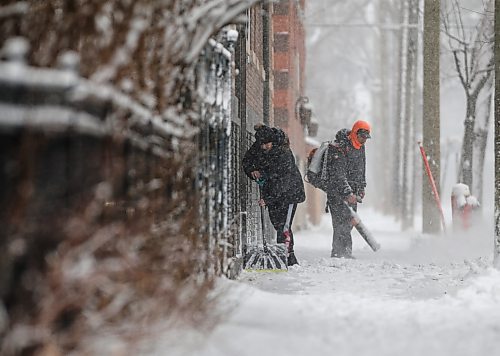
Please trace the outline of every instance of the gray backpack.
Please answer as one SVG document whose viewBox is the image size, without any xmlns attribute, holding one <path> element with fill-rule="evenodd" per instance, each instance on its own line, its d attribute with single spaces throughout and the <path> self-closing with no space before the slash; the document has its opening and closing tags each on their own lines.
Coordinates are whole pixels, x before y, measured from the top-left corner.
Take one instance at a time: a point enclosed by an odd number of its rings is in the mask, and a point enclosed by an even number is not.
<svg viewBox="0 0 500 356">
<path fill-rule="evenodd" d="M 305 178 L 305 181 L 312 185 L 316 188 L 326 191 L 327 185 L 327 163 L 328 149 L 332 141 L 326 141 L 321 143 L 320 147 L 312 149 L 309 153 L 307 162 L 307 166 Z"/>
</svg>

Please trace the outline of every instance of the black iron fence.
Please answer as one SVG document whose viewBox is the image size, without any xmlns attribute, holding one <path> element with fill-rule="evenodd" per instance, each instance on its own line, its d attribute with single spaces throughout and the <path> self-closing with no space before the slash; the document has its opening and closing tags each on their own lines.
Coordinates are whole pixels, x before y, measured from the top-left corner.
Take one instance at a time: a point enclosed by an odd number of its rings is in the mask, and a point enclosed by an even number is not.
<svg viewBox="0 0 500 356">
<path fill-rule="evenodd" d="M 254 245 L 261 241 L 262 237 L 262 230 L 260 214 L 260 208 L 258 204 L 258 201 L 260 197 L 259 192 L 258 185 L 245 176 L 246 182 L 246 198 L 247 204 L 245 208 L 246 214 L 246 229 L 247 233 L 245 237 L 245 241 L 247 244 Z M 251 146 L 254 140 L 253 135 L 247 131 L 246 135 L 247 147 Z"/>
<path fill-rule="evenodd" d="M 232 70 L 233 50 L 232 43 L 225 42 L 225 46 L 220 42 L 211 41 L 205 50 L 204 55 L 199 64 L 197 75 L 200 80 L 198 92 L 204 99 L 199 139 L 198 187 L 202 192 L 202 216 L 204 216 L 203 231 L 210 241 L 209 250 L 220 249 L 220 266 L 223 272 L 231 276 L 238 274 L 241 269 L 246 246 L 262 243 L 263 230 L 261 224 L 261 211 L 258 205 L 259 195 L 258 186 L 243 173 L 241 162 L 245 150 L 251 146 L 254 140 L 254 135 L 246 130 L 241 132 L 240 118 L 236 117 L 234 101 L 238 100 L 233 94 L 234 75 Z M 265 235 L 270 239 L 274 238 L 272 225 L 267 222 Z M 228 37 L 221 35 L 222 42 Z M 269 220 L 266 212 L 264 219 Z"/>
<path fill-rule="evenodd" d="M 241 206 L 240 201 L 239 187 L 241 176 L 241 167 L 240 156 L 241 146 L 239 140 L 240 127 L 233 119 L 231 109 L 233 82 L 232 60 L 233 56 L 231 44 L 226 42 L 226 47 L 219 42 L 211 40 L 205 49 L 204 54 L 199 63 L 197 72 L 198 82 L 198 93 L 203 101 L 200 124 L 199 139 L 198 188 L 201 192 L 201 217 L 203 215 L 202 232 L 208 239 L 208 255 L 219 256 L 219 267 L 223 273 L 233 276 L 239 272 L 242 256 Z"/>
</svg>

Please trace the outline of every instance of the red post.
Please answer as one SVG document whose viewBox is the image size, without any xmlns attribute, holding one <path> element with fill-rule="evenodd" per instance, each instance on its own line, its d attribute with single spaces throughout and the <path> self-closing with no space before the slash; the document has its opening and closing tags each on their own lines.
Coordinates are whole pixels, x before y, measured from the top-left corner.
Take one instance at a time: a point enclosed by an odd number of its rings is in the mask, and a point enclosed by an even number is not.
<svg viewBox="0 0 500 356">
<path fill-rule="evenodd" d="M 440 212 L 442 225 L 443 227 L 443 231 L 446 232 L 446 228 L 444 216 L 440 199 L 436 186 L 427 158 L 424 148 L 421 142 L 418 142 L 421 154 L 423 159 L 426 172 L 431 186 L 436 204 Z"/>
</svg>

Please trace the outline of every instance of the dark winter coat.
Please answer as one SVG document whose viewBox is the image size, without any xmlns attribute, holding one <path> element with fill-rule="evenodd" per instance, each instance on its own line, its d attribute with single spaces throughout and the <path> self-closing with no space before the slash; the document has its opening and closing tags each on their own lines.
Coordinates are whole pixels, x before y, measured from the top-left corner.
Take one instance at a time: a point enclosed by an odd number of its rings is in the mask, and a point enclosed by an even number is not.
<svg viewBox="0 0 500 356">
<path fill-rule="evenodd" d="M 266 157 L 263 152 L 260 146 L 259 142 L 255 141 L 252 145 L 249 150 L 245 154 L 242 163 L 243 169 L 246 175 L 252 180 L 251 172 L 258 171 L 262 173 L 267 170 L 268 164 L 269 164 Z"/>
<path fill-rule="evenodd" d="M 265 182 L 262 187 L 262 196 L 267 205 L 284 205 L 303 202 L 305 198 L 304 186 L 301 174 L 295 163 L 295 159 L 291 150 L 288 146 L 286 137 L 281 130 L 277 130 L 275 139 L 273 142 L 273 147 L 268 153 L 261 149 L 259 143 L 256 141 L 246 153 L 243 160 L 243 168 L 246 174 L 251 178 L 251 171 L 259 171 L 263 177 Z"/>
<path fill-rule="evenodd" d="M 356 194 L 365 189 L 366 185 L 365 170 L 366 166 L 365 148 L 364 144 L 360 149 L 355 149 L 348 136 L 350 132 L 348 129 L 343 129 L 337 132 L 334 143 L 329 146 L 327 157 L 327 175 L 328 181 L 326 190 L 329 200 L 335 197 L 343 199 L 352 193 Z"/>
</svg>

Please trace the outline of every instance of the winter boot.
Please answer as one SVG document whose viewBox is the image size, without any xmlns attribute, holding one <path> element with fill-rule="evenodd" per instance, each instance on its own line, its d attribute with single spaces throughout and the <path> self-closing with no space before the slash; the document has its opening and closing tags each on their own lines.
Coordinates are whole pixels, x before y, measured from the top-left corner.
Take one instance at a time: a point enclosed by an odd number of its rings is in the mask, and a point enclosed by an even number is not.
<svg viewBox="0 0 500 356">
<path fill-rule="evenodd" d="M 288 266 L 298 265 L 298 263 L 297 259 L 294 254 L 293 252 L 289 254 L 287 261 Z"/>
</svg>

